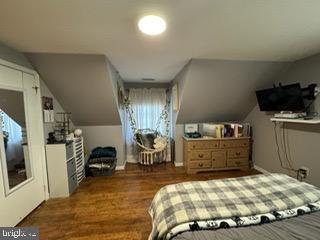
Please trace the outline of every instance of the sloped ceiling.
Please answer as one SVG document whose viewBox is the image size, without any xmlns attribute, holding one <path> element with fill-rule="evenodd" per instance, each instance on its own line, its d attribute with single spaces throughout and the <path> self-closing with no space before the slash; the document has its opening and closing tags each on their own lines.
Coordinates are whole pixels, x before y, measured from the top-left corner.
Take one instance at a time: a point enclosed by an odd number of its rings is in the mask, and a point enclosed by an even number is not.
<svg viewBox="0 0 320 240">
<path fill-rule="evenodd" d="M 191 58 L 212 59 L 277 61 L 291 61 L 315 54 L 320 51 L 320 19 L 319 14 L 320 0 L 142 0 L 1 0 L 0 13 L 0 40 L 22 52 L 97 54 L 107 55 L 126 81 L 141 81 L 141 78 L 154 78 L 158 81 L 171 81 L 177 73 Z M 162 35 L 155 37 L 150 37 L 143 34 L 137 29 L 137 22 L 140 17 L 149 14 L 156 14 L 164 17 L 167 22 L 167 31 Z"/>
<path fill-rule="evenodd" d="M 72 113 L 72 120 L 74 124 L 83 126 L 88 125 L 117 125 L 121 124 L 115 96 L 114 95 L 114 84 L 110 78 L 110 74 L 107 67 L 107 58 L 103 55 L 67 54 L 26 54 L 27 57 L 38 72 L 49 88 L 65 110 Z"/>
<path fill-rule="evenodd" d="M 206 60 L 193 59 L 184 71 L 183 78 L 178 80 L 178 84 L 183 86 L 180 92 L 180 109 L 177 115 L 177 123 L 207 122 L 210 121 L 226 121 L 243 120 L 256 104 L 255 90 L 260 88 L 271 87 L 276 77 L 289 67 L 291 63 L 285 62 L 268 62 L 246 61 Z"/>
</svg>

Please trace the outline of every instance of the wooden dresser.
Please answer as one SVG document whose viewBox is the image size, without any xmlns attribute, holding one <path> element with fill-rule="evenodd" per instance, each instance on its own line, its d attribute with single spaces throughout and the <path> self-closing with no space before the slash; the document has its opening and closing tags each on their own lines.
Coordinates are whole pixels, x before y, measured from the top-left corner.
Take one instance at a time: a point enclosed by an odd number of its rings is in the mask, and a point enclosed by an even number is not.
<svg viewBox="0 0 320 240">
<path fill-rule="evenodd" d="M 183 146 L 184 150 L 183 157 L 184 165 L 186 168 L 187 173 L 191 174 L 204 171 L 238 169 L 245 170 L 249 170 L 249 157 L 250 141 L 250 137 L 232 138 L 223 138 L 219 139 L 215 138 L 214 139 L 202 138 L 195 139 L 189 138 L 184 137 L 183 142 Z"/>
</svg>

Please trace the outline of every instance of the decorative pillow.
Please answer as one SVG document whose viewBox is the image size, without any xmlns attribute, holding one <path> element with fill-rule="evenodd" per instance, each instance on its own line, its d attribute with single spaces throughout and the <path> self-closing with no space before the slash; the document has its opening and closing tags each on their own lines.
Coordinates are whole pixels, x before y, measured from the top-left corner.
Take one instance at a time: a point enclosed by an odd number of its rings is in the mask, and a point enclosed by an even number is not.
<svg viewBox="0 0 320 240">
<path fill-rule="evenodd" d="M 145 147 L 152 149 L 154 149 L 153 145 L 154 143 L 154 141 L 156 137 L 156 135 L 152 133 L 143 134 L 137 133 L 137 137 L 136 138 L 139 143 Z"/>
<path fill-rule="evenodd" d="M 158 135 L 158 137 L 154 139 L 154 146 L 153 144 L 154 149 L 160 149 L 165 147 L 167 143 L 166 142 L 166 138 L 162 137 L 159 137 Z"/>
</svg>

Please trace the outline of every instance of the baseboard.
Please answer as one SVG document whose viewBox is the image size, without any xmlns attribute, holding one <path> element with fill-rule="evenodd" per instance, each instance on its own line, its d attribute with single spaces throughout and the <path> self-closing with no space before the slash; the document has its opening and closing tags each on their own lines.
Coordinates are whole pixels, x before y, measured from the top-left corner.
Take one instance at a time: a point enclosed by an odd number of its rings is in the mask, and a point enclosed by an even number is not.
<svg viewBox="0 0 320 240">
<path fill-rule="evenodd" d="M 126 163 L 125 161 L 124 165 L 116 166 L 116 170 L 115 168 L 116 172 L 118 170 L 125 170 L 125 167 Z"/>
<path fill-rule="evenodd" d="M 261 167 L 260 167 L 256 165 L 254 165 L 254 169 L 255 169 L 260 172 L 266 174 L 270 173 L 270 172 Z"/>
<path fill-rule="evenodd" d="M 136 160 L 126 160 L 126 163 L 131 163 L 135 164 L 139 162 Z"/>
<path fill-rule="evenodd" d="M 183 166 L 183 162 L 174 162 L 175 167 L 182 167 Z"/>
<path fill-rule="evenodd" d="M 118 170 L 124 170 L 125 169 L 125 165 L 120 165 L 122 166 L 116 166 L 116 170 L 115 168 L 116 172 Z"/>
</svg>

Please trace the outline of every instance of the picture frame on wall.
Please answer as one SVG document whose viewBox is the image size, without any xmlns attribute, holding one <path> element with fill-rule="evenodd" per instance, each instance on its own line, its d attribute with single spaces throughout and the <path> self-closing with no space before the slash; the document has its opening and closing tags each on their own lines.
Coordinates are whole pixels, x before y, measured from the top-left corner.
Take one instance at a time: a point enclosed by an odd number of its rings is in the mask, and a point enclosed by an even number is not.
<svg viewBox="0 0 320 240">
<path fill-rule="evenodd" d="M 54 98 L 43 96 L 42 99 L 43 112 L 44 118 L 44 122 L 47 123 L 51 123 L 55 122 L 54 116 L 53 99 Z"/>
<path fill-rule="evenodd" d="M 173 109 L 174 111 L 178 111 L 179 109 L 179 101 L 178 88 L 178 84 L 175 84 L 172 88 L 172 103 Z"/>
</svg>

